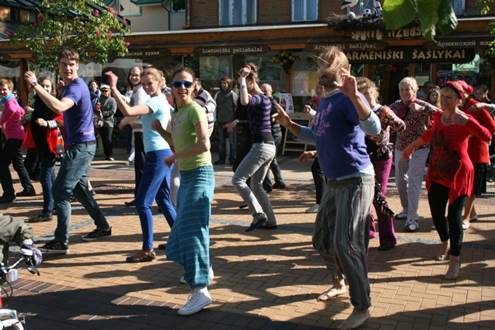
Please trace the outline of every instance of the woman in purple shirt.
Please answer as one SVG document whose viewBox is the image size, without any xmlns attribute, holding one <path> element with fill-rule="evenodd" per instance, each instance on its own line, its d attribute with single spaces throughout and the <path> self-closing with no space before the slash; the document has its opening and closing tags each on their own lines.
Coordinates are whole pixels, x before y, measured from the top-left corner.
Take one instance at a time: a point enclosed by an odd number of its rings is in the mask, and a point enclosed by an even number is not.
<svg viewBox="0 0 495 330">
<path fill-rule="evenodd" d="M 354 329 L 363 324 L 370 316 L 369 309 L 371 305 L 369 280 L 367 274 L 368 217 L 374 191 L 374 169 L 367 152 L 364 134 L 377 135 L 381 128 L 379 118 L 374 114 L 363 95 L 357 92 L 356 80 L 350 73 L 350 65 L 344 53 L 334 46 L 320 56 L 319 82 L 324 88 L 327 96 L 322 98 L 315 116 L 312 128 L 300 126 L 289 118 L 282 108 L 278 107 L 280 123 L 303 140 L 316 143 L 319 161 L 327 179 L 326 186 L 317 216 L 313 237 L 313 245 L 323 258 L 332 279 L 332 286 L 317 298 L 321 301 L 326 301 L 343 294 L 347 291 L 344 278 L 348 281 L 350 300 L 355 309 L 339 328 L 344 329 Z"/>
<path fill-rule="evenodd" d="M 275 216 L 268 196 L 264 189 L 262 184 L 271 163 L 276 153 L 275 143 L 271 131 L 271 102 L 269 98 L 263 94 L 258 84 L 257 67 L 253 64 L 247 64 L 240 70 L 239 86 L 240 84 L 240 101 L 243 106 L 248 106 L 248 119 L 252 142 L 253 142 L 251 149 L 238 166 L 232 179 L 232 183 L 238 190 L 245 203 L 247 204 L 253 216 L 253 220 L 250 226 L 245 230 L 248 232 L 258 228 L 273 229 L 277 227 Z M 246 182 L 248 178 L 251 178 L 251 189 Z"/>
</svg>

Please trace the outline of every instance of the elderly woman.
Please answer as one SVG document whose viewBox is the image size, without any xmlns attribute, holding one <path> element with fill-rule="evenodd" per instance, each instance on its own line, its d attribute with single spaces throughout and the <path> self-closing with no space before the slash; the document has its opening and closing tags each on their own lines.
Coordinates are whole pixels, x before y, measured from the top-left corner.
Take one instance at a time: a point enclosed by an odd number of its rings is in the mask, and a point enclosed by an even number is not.
<svg viewBox="0 0 495 330">
<path fill-rule="evenodd" d="M 320 102 L 311 128 L 301 126 L 291 120 L 279 105 L 279 122 L 295 135 L 308 142 L 315 142 L 320 163 L 327 179 L 326 186 L 317 217 L 313 237 L 313 244 L 324 260 L 333 282 L 331 287 L 319 296 L 318 300 L 327 301 L 346 292 L 344 277 L 348 280 L 351 302 L 355 309 L 340 327 L 344 329 L 353 329 L 359 327 L 369 318 L 370 296 L 370 289 L 367 271 L 368 216 L 374 193 L 374 170 L 366 149 L 365 134 L 376 135 L 380 133 L 380 120 L 369 106 L 364 96 L 357 91 L 356 80 L 350 73 L 350 65 L 344 53 L 334 46 L 320 56 L 319 81 L 328 93 Z"/>
<path fill-rule="evenodd" d="M 405 125 L 403 121 L 395 115 L 389 107 L 379 104 L 378 99 L 379 95 L 377 87 L 374 82 L 369 79 L 364 77 L 360 77 L 357 82 L 359 91 L 365 96 L 373 111 L 380 119 L 382 129 L 378 135 L 367 135 L 366 140 L 367 150 L 374 167 L 376 186 L 375 190 L 374 207 L 378 221 L 380 245 L 378 250 L 388 250 L 393 248 L 396 244 L 395 226 L 393 220 L 393 213 L 388 207 L 385 199 L 387 194 L 387 185 L 393 161 L 392 154 L 393 147 L 390 142 L 390 129 L 399 132 L 405 129 Z M 375 228 L 372 221 L 370 234 L 374 234 Z"/>
<path fill-rule="evenodd" d="M 398 220 L 406 219 L 405 227 L 405 231 L 413 232 L 419 229 L 417 221 L 417 213 L 419 198 L 424 172 L 425 165 L 429 152 L 429 145 L 423 145 L 415 152 L 411 159 L 402 157 L 402 153 L 405 148 L 423 134 L 427 129 L 431 115 L 439 111 L 439 109 L 428 103 L 417 98 L 418 85 L 415 79 L 411 77 L 406 77 L 400 81 L 399 85 L 400 99 L 389 106 L 401 120 L 405 121 L 406 129 L 398 133 L 395 148 L 395 169 L 396 183 L 400 198 L 401 205 L 403 209 L 396 217 Z"/>
<path fill-rule="evenodd" d="M 461 111 L 459 107 L 465 96 L 460 81 L 447 81 L 445 85 L 441 90 L 441 105 L 444 113 L 436 112 L 432 127 L 403 150 L 402 156 L 407 159 L 423 146 L 431 142 L 432 152 L 426 180 L 428 193 L 428 199 L 434 224 L 442 242 L 437 260 L 445 260 L 448 252 L 451 261 L 445 279 L 456 279 L 459 273 L 460 265 L 460 256 L 463 237 L 462 222 L 462 210 L 467 199 L 471 194 L 473 189 L 474 169 L 468 154 L 468 141 L 470 137 L 474 136 L 485 142 L 489 142 L 492 136 L 489 130 L 482 126 L 472 117 Z M 447 216 L 445 216 L 445 209 L 448 203 L 448 209 Z M 449 239 L 450 241 L 450 250 L 447 250 Z"/>
</svg>

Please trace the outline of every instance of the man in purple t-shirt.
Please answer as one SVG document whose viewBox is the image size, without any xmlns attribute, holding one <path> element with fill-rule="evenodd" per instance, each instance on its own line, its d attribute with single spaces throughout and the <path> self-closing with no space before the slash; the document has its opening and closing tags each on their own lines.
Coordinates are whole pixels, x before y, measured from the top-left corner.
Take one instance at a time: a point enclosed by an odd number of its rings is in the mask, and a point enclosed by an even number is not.
<svg viewBox="0 0 495 330">
<path fill-rule="evenodd" d="M 66 149 L 60 169 L 53 185 L 54 206 L 57 212 L 58 221 L 54 239 L 43 246 L 45 253 L 53 253 L 66 254 L 68 250 L 69 235 L 68 228 L 70 224 L 71 210 L 70 200 L 73 195 L 84 207 L 95 222 L 96 229 L 82 237 L 83 240 L 88 241 L 111 235 L 111 228 L 88 188 L 88 172 L 96 151 L 96 147 L 93 122 L 93 114 L 89 91 L 84 81 L 78 77 L 79 59 L 78 53 L 70 48 L 60 52 L 58 65 L 59 73 L 63 79 L 65 87 L 60 100 L 54 97 L 38 84 L 35 74 L 30 71 L 26 72 L 24 77 L 44 103 L 54 112 L 64 114 L 64 136 Z"/>
</svg>

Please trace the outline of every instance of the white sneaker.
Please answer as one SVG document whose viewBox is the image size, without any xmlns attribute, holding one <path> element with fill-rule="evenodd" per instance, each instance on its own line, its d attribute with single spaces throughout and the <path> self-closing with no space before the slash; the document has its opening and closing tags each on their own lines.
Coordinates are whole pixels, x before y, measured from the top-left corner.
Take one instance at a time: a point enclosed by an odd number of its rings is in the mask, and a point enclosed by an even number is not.
<svg viewBox="0 0 495 330">
<path fill-rule="evenodd" d="M 305 210 L 306 213 L 317 213 L 319 209 L 319 204 L 316 204 L 312 206 Z"/>
<path fill-rule="evenodd" d="M 208 278 L 210 283 L 213 281 L 214 277 L 214 273 L 212 268 L 210 265 L 209 270 Z M 187 284 L 186 279 L 185 281 L 184 275 L 181 275 L 180 279 L 179 280 L 180 283 L 183 284 Z"/>
<path fill-rule="evenodd" d="M 465 230 L 469 229 L 470 227 L 470 220 L 464 220 L 462 224 L 462 229 Z"/>
<path fill-rule="evenodd" d="M 197 288 L 193 289 L 192 293 L 185 305 L 181 307 L 178 311 L 178 315 L 186 316 L 194 314 L 202 310 L 203 308 L 212 303 L 212 299 L 206 286 L 202 288 Z"/>
</svg>

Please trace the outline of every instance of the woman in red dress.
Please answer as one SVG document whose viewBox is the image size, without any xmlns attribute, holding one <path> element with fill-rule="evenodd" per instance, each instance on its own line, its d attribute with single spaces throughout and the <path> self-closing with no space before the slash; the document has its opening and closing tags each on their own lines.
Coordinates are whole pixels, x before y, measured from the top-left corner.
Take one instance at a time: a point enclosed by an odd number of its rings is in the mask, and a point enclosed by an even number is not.
<svg viewBox="0 0 495 330">
<path fill-rule="evenodd" d="M 438 260 L 444 260 L 450 256 L 450 264 L 445 279 L 454 279 L 458 277 L 460 266 L 460 255 L 463 237 L 462 222 L 462 212 L 465 202 L 472 193 L 473 188 L 474 172 L 473 165 L 468 154 L 468 141 L 471 136 L 477 136 L 481 141 L 489 142 L 491 138 L 491 133 L 471 116 L 458 109 L 465 96 L 462 85 L 459 81 L 447 81 L 445 85 L 441 90 L 441 105 L 444 112 L 435 114 L 433 118 L 433 125 L 423 135 L 408 146 L 403 153 L 403 157 L 410 157 L 415 149 L 427 143 L 431 143 L 432 149 L 431 157 L 426 180 L 426 184 L 428 192 L 428 199 L 434 224 L 442 243 Z M 445 210 L 448 203 L 448 210 L 446 217 Z M 448 243 L 450 239 L 450 250 L 448 250 Z"/>
</svg>

